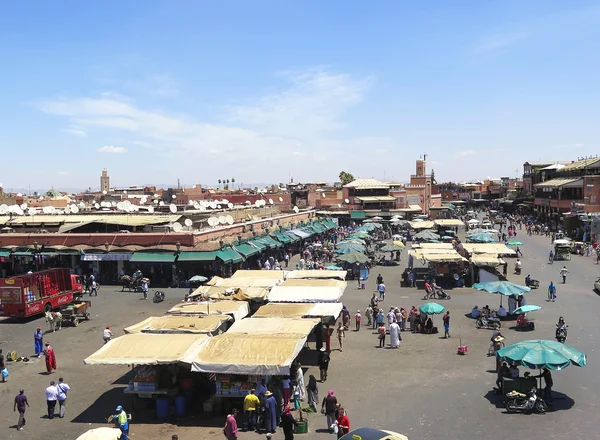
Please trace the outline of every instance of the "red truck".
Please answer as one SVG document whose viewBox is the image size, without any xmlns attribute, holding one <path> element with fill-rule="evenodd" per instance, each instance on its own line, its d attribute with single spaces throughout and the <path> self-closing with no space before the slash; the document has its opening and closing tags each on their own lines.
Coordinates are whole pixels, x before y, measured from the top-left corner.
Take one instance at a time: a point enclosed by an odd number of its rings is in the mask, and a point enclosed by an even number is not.
<svg viewBox="0 0 600 440">
<path fill-rule="evenodd" d="M 47 270 L 6 278 L 0 278 L 0 316 L 24 318 L 57 309 L 72 302 L 76 296 L 80 296 L 83 290 L 81 279 L 78 275 L 72 275 L 69 269 L 61 268 Z"/>
</svg>

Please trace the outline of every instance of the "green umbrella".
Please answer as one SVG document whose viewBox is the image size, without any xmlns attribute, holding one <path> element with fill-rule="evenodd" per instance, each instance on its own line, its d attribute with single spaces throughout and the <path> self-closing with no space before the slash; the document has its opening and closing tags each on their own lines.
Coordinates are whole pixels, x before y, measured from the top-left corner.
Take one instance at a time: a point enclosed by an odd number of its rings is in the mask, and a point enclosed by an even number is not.
<svg viewBox="0 0 600 440">
<path fill-rule="evenodd" d="M 419 309 L 421 312 L 429 315 L 432 314 L 439 314 L 444 312 L 445 308 L 445 307 L 437 303 L 431 302 L 422 305 Z"/>
<path fill-rule="evenodd" d="M 512 314 L 518 315 L 519 314 L 523 314 L 539 310 L 541 309 L 541 307 L 536 305 L 524 305 L 514 310 Z"/>
<path fill-rule="evenodd" d="M 576 366 L 582 367 L 586 365 L 587 359 L 585 354 L 565 344 L 550 340 L 526 340 L 505 347 L 496 352 L 496 356 L 499 360 L 524 366 L 531 369 L 540 369 L 547 368 L 551 370 L 561 370 L 572 364 Z"/>
<path fill-rule="evenodd" d="M 370 238 L 370 235 L 366 232 L 360 231 L 352 234 L 348 237 L 349 239 L 353 238 L 362 239 L 366 239 Z"/>
<path fill-rule="evenodd" d="M 337 249 L 335 251 L 336 254 L 346 254 L 354 252 L 363 253 L 365 252 L 365 248 L 361 246 L 357 245 L 353 246 L 350 246 Z"/>
<path fill-rule="evenodd" d="M 338 248 L 342 247 L 346 247 L 354 245 L 359 245 L 364 246 L 365 244 L 365 242 L 363 240 L 359 239 L 350 239 L 342 242 L 340 242 L 335 246 Z"/>
<path fill-rule="evenodd" d="M 382 251 L 380 252 L 385 252 L 402 251 L 404 248 L 401 246 L 393 244 L 387 244 L 378 250 Z"/>
<path fill-rule="evenodd" d="M 364 263 L 370 260 L 369 259 L 366 255 L 365 255 L 359 252 L 351 252 L 344 255 L 338 256 L 338 260 L 347 262 L 352 264 L 359 263 Z"/>
<path fill-rule="evenodd" d="M 507 243 L 508 245 L 515 246 L 522 246 L 523 244 L 522 242 L 518 241 L 511 241 Z"/>
</svg>

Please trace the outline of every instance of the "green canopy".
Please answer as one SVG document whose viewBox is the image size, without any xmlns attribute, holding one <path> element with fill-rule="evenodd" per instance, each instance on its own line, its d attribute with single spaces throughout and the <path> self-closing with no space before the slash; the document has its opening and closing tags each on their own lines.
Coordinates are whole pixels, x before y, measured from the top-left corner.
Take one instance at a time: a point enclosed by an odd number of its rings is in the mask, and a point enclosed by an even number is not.
<svg viewBox="0 0 600 440">
<path fill-rule="evenodd" d="M 524 305 L 514 310 L 512 314 L 518 315 L 519 314 L 523 314 L 539 310 L 541 309 L 541 307 L 536 305 Z"/>
<path fill-rule="evenodd" d="M 496 356 L 499 360 L 517 364 L 532 369 L 540 369 L 547 368 L 551 370 L 561 370 L 572 364 L 576 366 L 582 367 L 586 365 L 587 359 L 585 354 L 565 344 L 550 340 L 526 340 L 505 347 L 496 352 Z"/>
<path fill-rule="evenodd" d="M 357 245 L 345 247 L 340 248 L 335 250 L 336 255 L 337 254 L 346 254 L 355 252 L 356 253 L 364 253 L 366 249 L 362 246 L 357 244 Z"/>
<path fill-rule="evenodd" d="M 369 259 L 366 255 L 365 255 L 359 252 L 351 252 L 344 255 L 338 256 L 338 260 L 347 262 L 351 264 L 360 263 L 364 263 L 370 260 Z"/>
<path fill-rule="evenodd" d="M 401 251 L 405 248 L 404 247 L 394 244 L 387 244 L 378 250 L 382 251 L 380 252 L 386 252 Z"/>
<path fill-rule="evenodd" d="M 507 243 L 507 245 L 516 246 L 522 246 L 523 244 L 522 242 L 518 241 L 511 241 Z"/>
<path fill-rule="evenodd" d="M 445 307 L 437 303 L 431 302 L 422 305 L 419 309 L 421 312 L 429 315 L 432 314 L 439 314 L 444 312 L 445 311 Z"/>
</svg>

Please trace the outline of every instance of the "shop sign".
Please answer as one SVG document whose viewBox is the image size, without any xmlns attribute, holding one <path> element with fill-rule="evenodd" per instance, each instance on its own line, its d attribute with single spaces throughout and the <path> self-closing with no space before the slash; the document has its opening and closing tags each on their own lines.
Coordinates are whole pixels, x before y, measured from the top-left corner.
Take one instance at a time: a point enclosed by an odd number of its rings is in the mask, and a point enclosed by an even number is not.
<svg viewBox="0 0 600 440">
<path fill-rule="evenodd" d="M 131 260 L 132 254 L 83 254 L 81 260 L 84 261 L 126 261 Z"/>
</svg>

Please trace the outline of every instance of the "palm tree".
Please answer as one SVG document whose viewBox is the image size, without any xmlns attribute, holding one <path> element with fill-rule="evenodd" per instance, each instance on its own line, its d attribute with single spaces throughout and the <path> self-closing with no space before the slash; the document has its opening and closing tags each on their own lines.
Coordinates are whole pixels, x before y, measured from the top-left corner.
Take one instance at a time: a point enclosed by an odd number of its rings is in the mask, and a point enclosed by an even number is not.
<svg viewBox="0 0 600 440">
<path fill-rule="evenodd" d="M 222 179 L 218 179 L 219 189 L 222 181 L 220 180 Z"/>
</svg>

